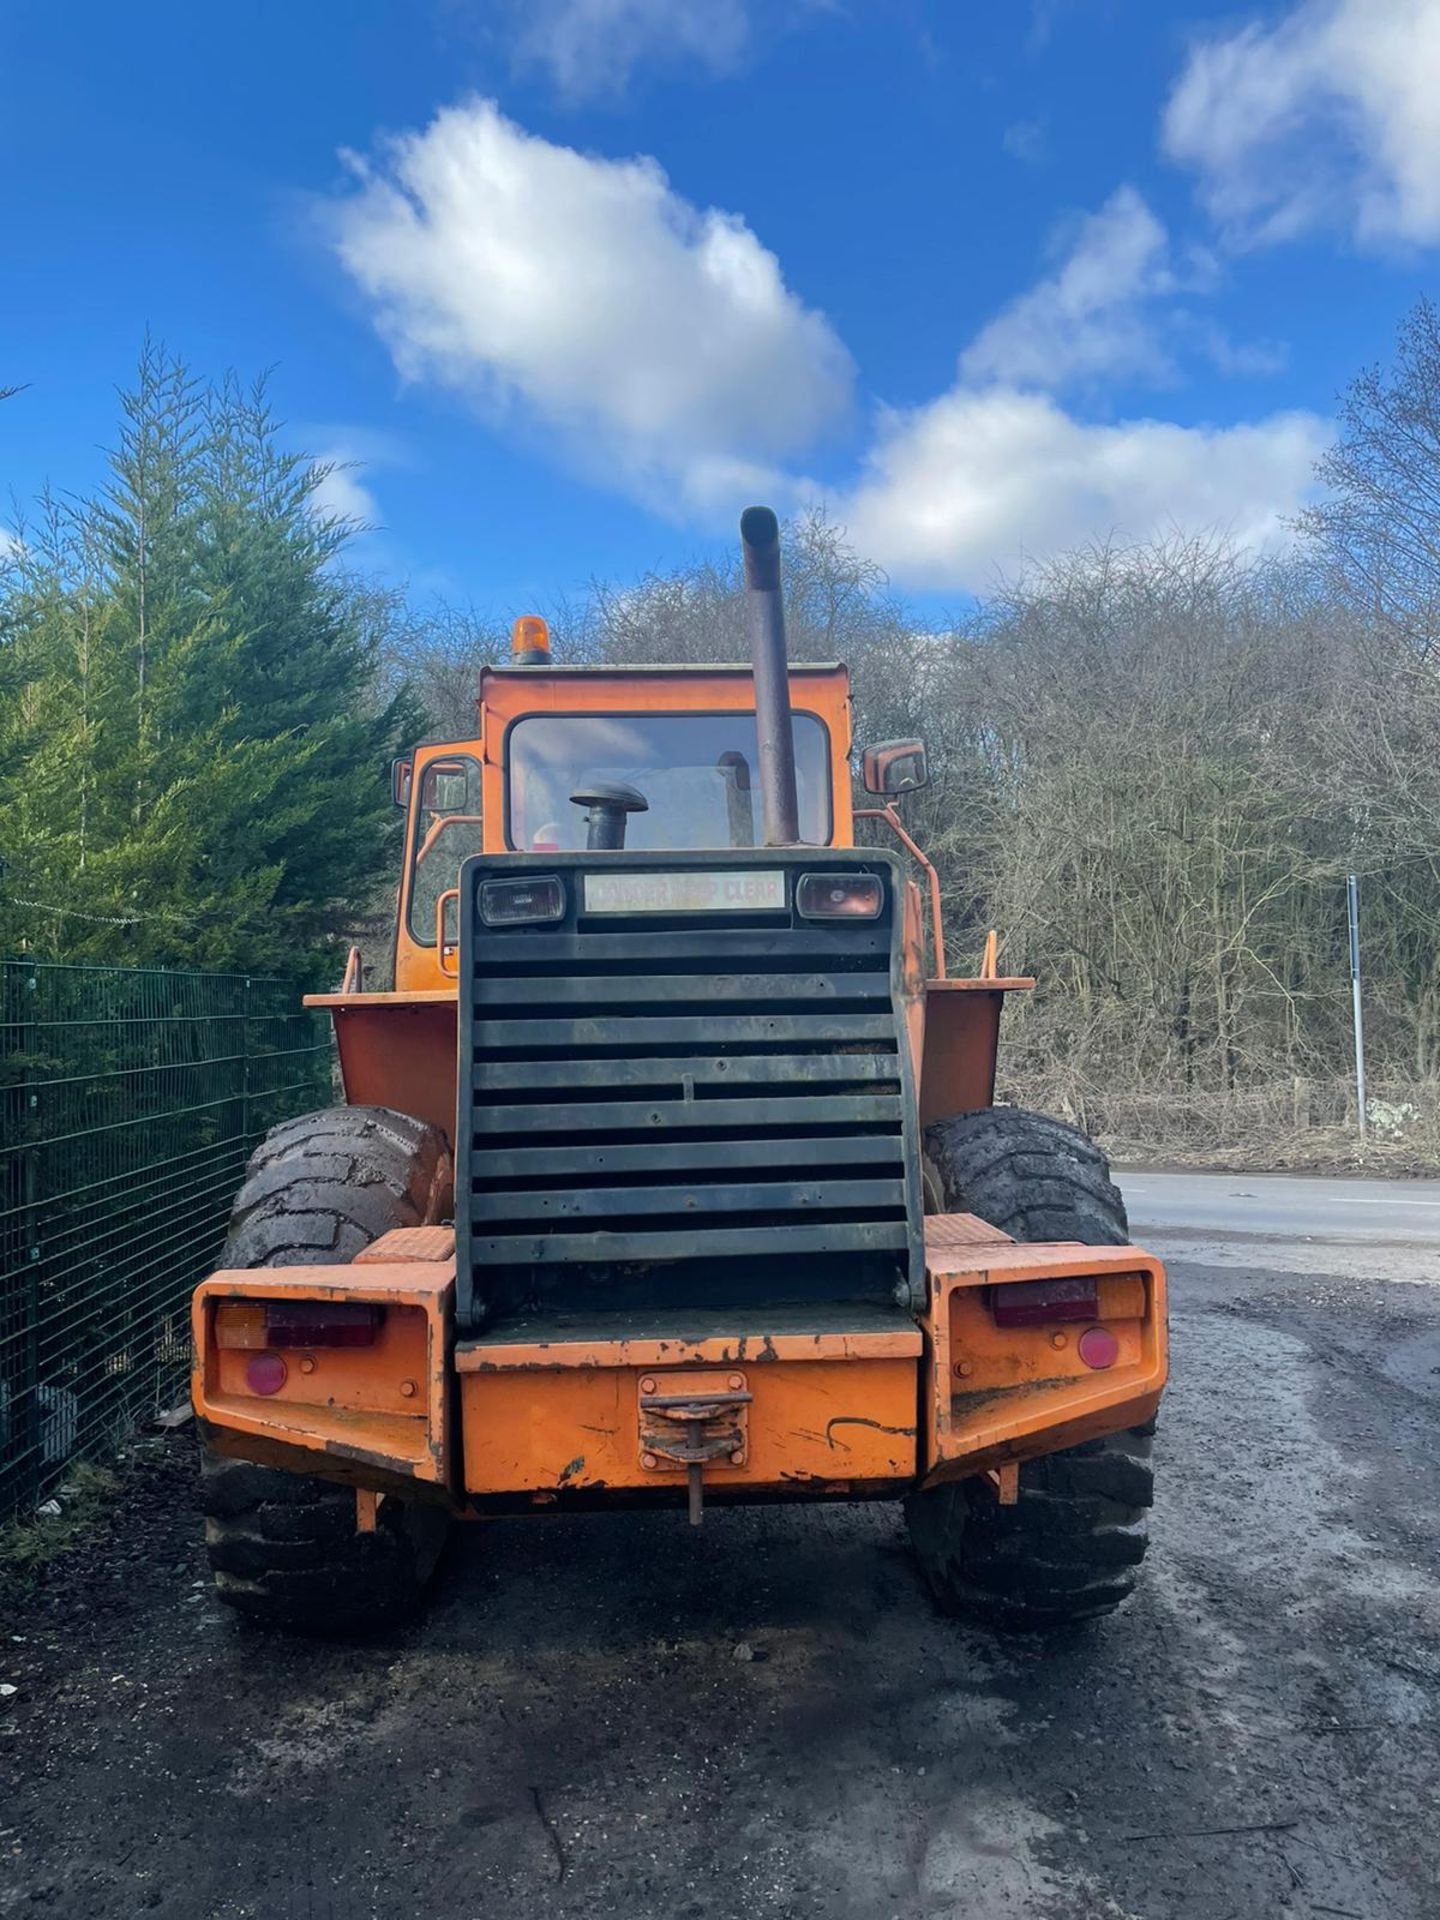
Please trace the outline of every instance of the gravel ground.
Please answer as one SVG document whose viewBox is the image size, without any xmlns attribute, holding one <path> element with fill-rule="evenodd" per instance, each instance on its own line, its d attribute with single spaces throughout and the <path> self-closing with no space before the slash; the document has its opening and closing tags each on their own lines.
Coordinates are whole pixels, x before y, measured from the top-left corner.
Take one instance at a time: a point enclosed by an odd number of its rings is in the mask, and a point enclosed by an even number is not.
<svg viewBox="0 0 1440 1920">
<path fill-rule="evenodd" d="M 1440 1286 L 1260 1268 L 1243 1247 L 1228 1264 L 1180 1258 L 1174 1266 L 1175 1381 L 1162 1415 L 1155 1539 L 1141 1595 L 1115 1619 L 1058 1640 L 1014 1643 L 934 1617 L 922 1595 L 892 1508 L 715 1510 L 696 1534 L 676 1514 L 509 1521 L 464 1529 L 424 1622 L 387 1641 L 349 1647 L 270 1638 L 223 1615 L 207 1594 L 187 1438 L 148 1442 L 127 1468 L 124 1505 L 0 1624 L 0 1677 L 20 1689 L 0 1707 L 0 1915 L 47 1912 L 91 1920 L 510 1920 L 511 1916 L 688 1920 L 827 1915 L 827 1919 L 1266 1920 L 1280 1914 L 1431 1920 L 1440 1912 L 1440 1595 L 1437 1579 Z"/>
</svg>

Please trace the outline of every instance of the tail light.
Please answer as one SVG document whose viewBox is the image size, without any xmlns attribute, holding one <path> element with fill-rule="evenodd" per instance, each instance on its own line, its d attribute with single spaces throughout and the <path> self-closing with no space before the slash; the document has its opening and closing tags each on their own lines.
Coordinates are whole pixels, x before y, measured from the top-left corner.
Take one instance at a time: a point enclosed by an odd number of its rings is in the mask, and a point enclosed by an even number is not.
<svg viewBox="0 0 1440 1920">
<path fill-rule="evenodd" d="M 996 1325 L 1015 1327 L 1070 1322 L 1092 1322 L 1100 1318 L 1097 1276 L 1081 1276 L 1001 1285 L 991 1288 L 991 1307 Z"/>
<path fill-rule="evenodd" d="M 374 1346 L 383 1320 L 384 1307 L 370 1303 L 349 1301 L 243 1301 L 222 1302 L 215 1312 L 216 1347 L 227 1350 L 261 1350 L 279 1348 L 358 1348 Z"/>
<path fill-rule="evenodd" d="M 368 1347 L 375 1343 L 383 1315 L 383 1307 L 363 1302 L 286 1302 L 268 1302 L 265 1315 L 267 1345 L 275 1347 L 320 1347 L 343 1348 Z"/>
</svg>

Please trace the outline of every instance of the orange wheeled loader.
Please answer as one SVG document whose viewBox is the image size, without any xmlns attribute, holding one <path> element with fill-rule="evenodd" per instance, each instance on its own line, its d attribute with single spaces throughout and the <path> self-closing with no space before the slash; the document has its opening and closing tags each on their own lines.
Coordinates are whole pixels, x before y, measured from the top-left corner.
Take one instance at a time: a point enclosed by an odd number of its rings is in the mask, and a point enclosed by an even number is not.
<svg viewBox="0 0 1440 1920">
<path fill-rule="evenodd" d="M 921 743 L 888 743 L 860 756 L 870 807 L 854 808 L 847 670 L 786 664 L 776 517 L 752 507 L 741 519 L 752 661 L 739 667 L 567 667 L 552 661 L 542 621 L 517 621 L 513 663 L 482 672 L 474 738 L 420 748 L 394 771 L 408 823 L 390 992 L 367 992 L 355 955 L 339 992 L 310 999 L 332 1013 L 347 1104 L 277 1126 L 252 1157 L 219 1269 L 194 1294 L 194 1403 L 203 1434 L 207 1543 L 219 1595 L 243 1612 L 288 1626 L 341 1632 L 391 1621 L 418 1603 L 453 1520 L 607 1507 L 674 1506 L 697 1523 L 712 1502 L 901 1499 L 923 1577 L 941 1604 L 1001 1626 L 1050 1627 L 1110 1611 L 1131 1591 L 1146 1543 L 1152 1425 L 1166 1374 L 1165 1276 L 1159 1262 L 1134 1246 L 1102 1153 L 1069 1125 L 992 1101 L 1003 997 L 1034 983 L 996 975 L 993 946 L 976 976 L 947 973 L 935 875 L 901 823 L 896 800 L 926 780 Z M 893 830 L 896 849 L 855 845 L 860 816 Z"/>
</svg>

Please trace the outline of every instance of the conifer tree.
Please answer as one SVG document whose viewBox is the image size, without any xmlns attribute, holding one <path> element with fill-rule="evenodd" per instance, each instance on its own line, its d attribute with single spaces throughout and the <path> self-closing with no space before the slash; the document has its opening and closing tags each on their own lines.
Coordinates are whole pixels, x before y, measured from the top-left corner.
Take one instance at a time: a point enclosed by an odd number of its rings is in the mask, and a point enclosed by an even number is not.
<svg viewBox="0 0 1440 1920">
<path fill-rule="evenodd" d="M 18 541 L 0 578 L 0 804 L 5 818 L 0 937 L 68 958 L 325 975 L 336 967 L 332 949 L 388 862 L 393 826 L 385 764 L 417 722 L 404 688 L 381 695 L 373 608 L 339 568 L 349 529 L 316 508 L 323 470 L 284 448 L 261 387 L 203 389 L 180 363 L 147 340 L 101 497 L 74 507 L 43 501 L 37 525 Z"/>
</svg>

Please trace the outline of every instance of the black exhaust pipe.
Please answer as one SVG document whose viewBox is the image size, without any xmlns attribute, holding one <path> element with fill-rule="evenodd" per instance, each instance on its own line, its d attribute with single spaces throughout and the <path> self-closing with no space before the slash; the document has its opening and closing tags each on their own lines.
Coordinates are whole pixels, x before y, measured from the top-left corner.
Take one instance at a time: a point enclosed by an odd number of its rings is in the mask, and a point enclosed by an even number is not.
<svg viewBox="0 0 1440 1920">
<path fill-rule="evenodd" d="M 778 520 L 771 509 L 757 506 L 746 509 L 740 520 L 746 590 L 746 609 L 754 676 L 764 845 L 791 846 L 799 841 L 798 799 L 781 576 Z"/>
</svg>

